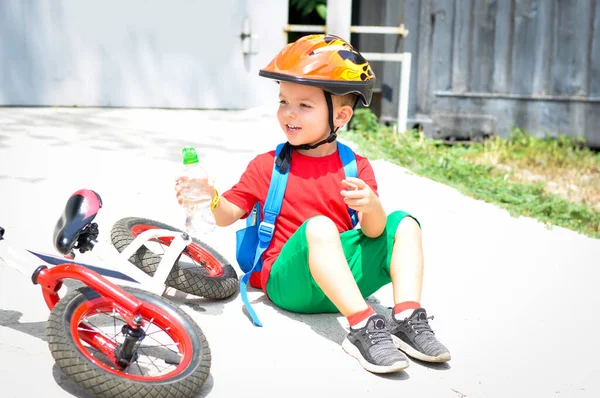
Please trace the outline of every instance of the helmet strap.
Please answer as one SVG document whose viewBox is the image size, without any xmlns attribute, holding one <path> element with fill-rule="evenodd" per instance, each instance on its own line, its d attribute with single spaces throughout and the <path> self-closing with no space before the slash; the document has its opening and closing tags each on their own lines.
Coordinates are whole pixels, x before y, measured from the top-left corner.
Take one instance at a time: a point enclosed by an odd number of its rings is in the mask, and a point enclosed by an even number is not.
<svg viewBox="0 0 600 398">
<path fill-rule="evenodd" d="M 330 133 L 328 137 L 314 145 L 303 144 L 301 145 L 289 145 L 293 148 L 298 149 L 302 149 L 307 150 L 314 149 L 326 143 L 330 143 L 336 140 L 337 136 L 337 131 L 338 129 L 334 127 L 333 114 L 334 113 L 332 97 L 331 93 L 324 91 L 324 93 L 328 109 L 328 120 L 330 131 Z"/>
<path fill-rule="evenodd" d="M 357 95 L 355 101 L 353 105 L 352 110 L 355 111 L 356 107 L 358 104 L 360 100 L 360 96 Z"/>
</svg>

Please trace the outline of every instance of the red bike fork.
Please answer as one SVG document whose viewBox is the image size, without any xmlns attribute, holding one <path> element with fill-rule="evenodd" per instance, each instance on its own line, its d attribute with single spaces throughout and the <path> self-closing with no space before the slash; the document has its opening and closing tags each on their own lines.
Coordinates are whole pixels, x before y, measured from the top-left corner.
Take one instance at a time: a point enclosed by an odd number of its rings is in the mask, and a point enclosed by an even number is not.
<svg viewBox="0 0 600 398">
<path fill-rule="evenodd" d="M 51 311 L 60 299 L 58 294 L 64 279 L 74 279 L 82 282 L 104 297 L 111 300 L 114 307 L 132 329 L 136 330 L 141 326 L 139 319 L 134 319 L 144 303 L 126 292 L 115 284 L 104 278 L 94 271 L 78 265 L 65 263 L 49 269 L 45 266 L 39 267 L 32 276 L 33 283 L 41 285 L 44 300 Z M 94 330 L 84 325 L 79 325 L 79 334 L 83 341 L 102 352 L 109 358 L 114 358 L 116 363 L 115 352 L 118 347 L 116 343 Z"/>
</svg>

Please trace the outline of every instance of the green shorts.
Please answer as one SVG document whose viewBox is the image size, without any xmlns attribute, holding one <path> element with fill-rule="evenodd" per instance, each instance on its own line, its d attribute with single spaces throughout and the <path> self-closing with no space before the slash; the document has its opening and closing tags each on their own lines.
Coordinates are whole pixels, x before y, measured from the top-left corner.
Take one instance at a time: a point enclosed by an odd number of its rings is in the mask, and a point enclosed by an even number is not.
<svg viewBox="0 0 600 398">
<path fill-rule="evenodd" d="M 267 293 L 272 302 L 281 308 L 292 312 L 309 313 L 338 312 L 337 308 L 325 295 L 311 275 L 308 262 L 308 245 L 306 237 L 306 221 L 302 226 L 296 231 L 283 247 L 280 254 L 272 267 L 266 286 Z M 367 297 L 375 292 L 385 285 L 391 282 L 390 273 L 390 265 L 395 234 L 400 221 L 405 217 L 414 217 L 399 210 L 388 215 L 384 233 L 376 238 L 370 238 L 364 235 L 360 229 L 350 230 L 339 235 L 346 259 L 363 297 Z"/>
</svg>

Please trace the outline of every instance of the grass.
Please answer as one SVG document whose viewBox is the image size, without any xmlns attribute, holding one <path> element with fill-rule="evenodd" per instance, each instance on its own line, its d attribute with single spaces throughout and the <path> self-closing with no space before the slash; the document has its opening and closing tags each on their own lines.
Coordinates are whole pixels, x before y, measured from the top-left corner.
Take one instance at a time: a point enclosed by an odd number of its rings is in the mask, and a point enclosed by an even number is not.
<svg viewBox="0 0 600 398">
<path fill-rule="evenodd" d="M 403 134 L 393 133 L 390 128 L 379 124 L 375 115 L 364 108 L 356 112 L 349 130 L 344 132 L 344 137 L 356 143 L 364 154 L 374 159 L 380 158 L 404 167 L 418 174 L 453 187 L 467 195 L 496 205 L 508 210 L 511 215 L 532 217 L 550 226 L 554 225 L 564 227 L 595 238 L 600 238 L 600 153 L 593 152 L 576 140 L 562 136 L 555 138 L 535 138 L 516 128 L 508 138 L 495 138 L 481 143 L 461 144 L 448 146 L 437 140 L 429 139 L 414 130 Z"/>
</svg>

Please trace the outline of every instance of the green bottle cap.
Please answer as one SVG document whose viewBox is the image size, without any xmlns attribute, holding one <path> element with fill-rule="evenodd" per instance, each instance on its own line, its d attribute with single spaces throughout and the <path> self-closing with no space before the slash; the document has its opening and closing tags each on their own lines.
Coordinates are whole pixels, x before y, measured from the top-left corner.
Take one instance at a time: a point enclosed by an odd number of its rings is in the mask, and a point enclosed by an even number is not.
<svg viewBox="0 0 600 398">
<path fill-rule="evenodd" d="M 182 149 L 183 159 L 183 163 L 186 165 L 191 164 L 198 163 L 198 156 L 194 147 L 186 147 Z"/>
</svg>

